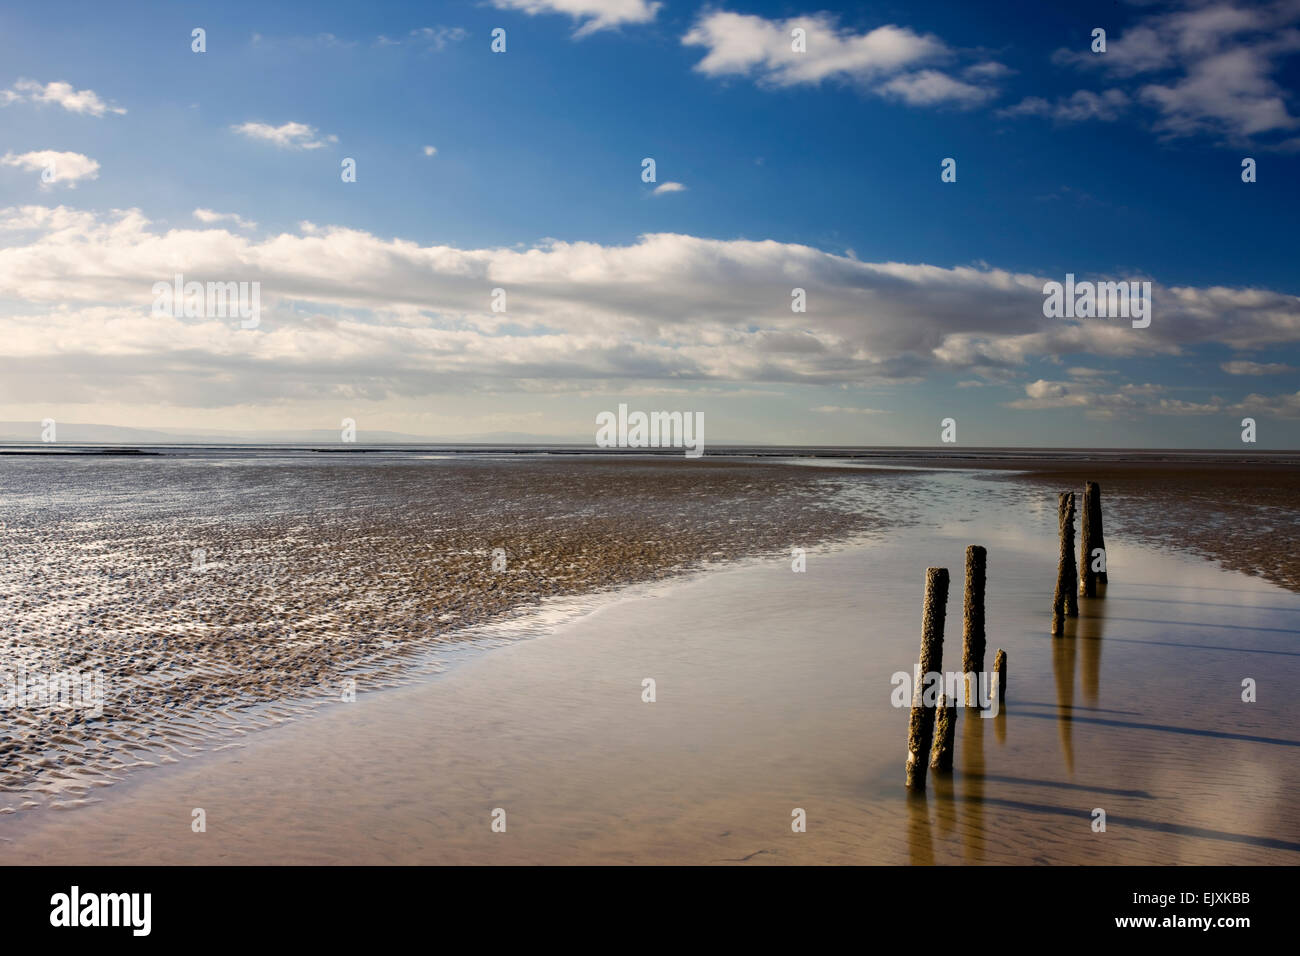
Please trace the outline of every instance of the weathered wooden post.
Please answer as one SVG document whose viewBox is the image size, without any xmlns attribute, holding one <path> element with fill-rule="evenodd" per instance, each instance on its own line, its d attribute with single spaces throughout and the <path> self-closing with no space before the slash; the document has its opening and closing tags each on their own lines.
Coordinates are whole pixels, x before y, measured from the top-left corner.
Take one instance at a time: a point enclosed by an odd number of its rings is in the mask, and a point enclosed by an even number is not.
<svg viewBox="0 0 1300 956">
<path fill-rule="evenodd" d="M 906 768 L 906 784 L 909 789 L 923 790 L 925 786 L 927 759 L 931 746 L 935 719 L 934 708 L 924 706 L 923 691 L 927 674 L 940 673 L 942 666 L 942 643 L 949 584 L 949 576 L 946 568 L 927 568 L 923 612 L 922 633 L 918 671 L 916 675 L 909 722 L 908 753 Z"/>
<path fill-rule="evenodd" d="M 1093 481 L 1093 498 L 1092 531 L 1094 538 L 1094 548 L 1100 548 L 1105 554 L 1105 544 L 1104 540 L 1102 510 L 1100 500 L 1100 485 Z M 1103 584 L 1108 582 L 1108 574 L 1105 561 L 1102 570 L 1098 572 L 1098 581 Z"/>
<path fill-rule="evenodd" d="M 1051 632 L 1054 637 L 1064 634 L 1064 617 L 1078 617 L 1077 597 L 1075 592 L 1074 541 L 1074 521 L 1075 505 L 1073 492 L 1065 492 L 1058 495 L 1058 518 L 1060 537 L 1060 553 L 1058 563 L 1058 576 L 1054 595 L 1052 628 Z"/>
<path fill-rule="evenodd" d="M 1091 598 L 1096 596 L 1097 591 L 1096 586 L 1098 581 L 1106 582 L 1105 570 L 1095 571 L 1093 566 L 1096 559 L 1094 552 L 1101 549 L 1104 560 L 1104 542 L 1101 529 L 1100 493 L 1098 484 L 1090 481 L 1085 484 L 1084 498 L 1081 511 L 1080 562 L 1079 572 L 1080 576 L 1079 595 Z"/>
<path fill-rule="evenodd" d="M 957 710 L 956 702 L 948 700 L 947 696 L 941 694 L 938 705 L 934 738 L 930 761 L 930 768 L 943 773 L 951 773 L 953 766 L 953 756 Z"/>
<path fill-rule="evenodd" d="M 986 548 L 971 544 L 966 550 L 963 637 L 962 671 L 965 688 L 964 699 L 966 707 L 978 702 L 978 676 L 983 672 L 986 646 L 985 621 Z M 973 687 L 969 676 L 975 674 Z"/>
<path fill-rule="evenodd" d="M 1079 612 L 1076 584 L 1077 578 L 1077 570 L 1074 557 L 1075 533 L 1076 498 L 1074 492 L 1068 493 L 1062 545 L 1067 564 L 1064 581 L 1065 616 L 1078 618 Z"/>
<path fill-rule="evenodd" d="M 1092 571 L 1091 551 L 1092 547 L 1092 502 L 1094 482 L 1085 482 L 1085 486 L 1080 519 L 1079 579 L 1078 596 L 1091 598 L 1096 596 L 1096 573 Z"/>
<path fill-rule="evenodd" d="M 998 689 L 997 691 L 1000 704 L 1005 701 L 1007 676 L 1007 654 L 1003 649 L 999 648 L 996 652 L 995 658 L 994 671 L 997 681 Z"/>
</svg>

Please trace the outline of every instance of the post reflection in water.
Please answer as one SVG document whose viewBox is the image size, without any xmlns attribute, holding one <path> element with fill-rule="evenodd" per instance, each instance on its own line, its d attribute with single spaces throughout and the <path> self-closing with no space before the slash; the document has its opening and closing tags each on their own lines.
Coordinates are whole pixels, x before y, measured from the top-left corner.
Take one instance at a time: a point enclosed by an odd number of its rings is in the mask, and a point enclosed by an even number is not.
<svg viewBox="0 0 1300 956">
<path fill-rule="evenodd" d="M 909 862 L 913 865 L 934 865 L 934 856 L 930 828 L 927 794 L 923 791 L 907 791 L 905 798 L 908 810 L 908 828 Z"/>
<path fill-rule="evenodd" d="M 1056 689 L 1058 711 L 1057 715 L 1059 732 L 1063 754 L 1067 770 L 1073 775 L 1074 765 L 1072 742 L 1072 712 L 1074 696 L 1075 667 L 1078 647 L 1078 642 L 1072 630 L 1065 636 L 1052 638 L 1052 660 Z"/>
<path fill-rule="evenodd" d="M 957 826 L 957 810 L 954 795 L 954 782 L 951 774 L 932 771 L 931 776 L 934 792 L 938 833 L 941 838 L 950 838 Z"/>
<path fill-rule="evenodd" d="M 1102 646 L 1105 622 L 1105 606 L 1101 596 L 1094 599 L 1081 599 L 1081 613 L 1065 636 L 1053 639 L 1053 669 L 1056 687 L 1058 711 L 1057 718 L 1063 754 L 1068 771 L 1073 774 L 1074 760 L 1072 741 L 1072 728 L 1076 659 L 1082 654 L 1081 675 L 1082 696 L 1088 705 L 1097 706 L 1100 696 L 1100 677 Z M 1099 585 L 1099 595 L 1104 595 L 1106 585 Z"/>
<path fill-rule="evenodd" d="M 1083 698 L 1088 705 L 1096 706 L 1099 701 L 1099 688 L 1103 632 L 1105 623 L 1105 605 L 1102 599 L 1107 585 L 1098 583 L 1098 599 L 1081 599 L 1081 615 L 1076 624 L 1075 634 L 1081 642 L 1082 670 L 1081 677 Z"/>
<path fill-rule="evenodd" d="M 959 708 L 959 769 L 956 775 L 931 771 L 928 778 L 929 791 L 908 792 L 905 797 L 907 808 L 907 836 L 910 862 L 915 865 L 934 865 L 936 829 L 939 843 L 949 843 L 954 833 L 960 833 L 963 858 L 968 863 L 984 862 L 987 850 L 985 831 L 985 787 L 986 769 L 984 747 L 985 721 L 977 708 Z M 930 817 L 931 800 L 935 812 L 933 822 Z M 987 722 L 996 724 L 999 718 L 990 718 Z"/>
<path fill-rule="evenodd" d="M 965 811 L 968 819 L 963 829 L 963 846 L 965 858 L 969 862 L 978 862 L 983 859 L 985 850 L 984 799 L 984 779 L 986 770 L 984 756 L 984 723 L 1001 720 L 1001 712 L 997 718 L 988 719 L 981 717 L 979 709 L 971 708 L 962 713 L 963 724 L 961 738 L 961 764 L 960 768 Z"/>
</svg>

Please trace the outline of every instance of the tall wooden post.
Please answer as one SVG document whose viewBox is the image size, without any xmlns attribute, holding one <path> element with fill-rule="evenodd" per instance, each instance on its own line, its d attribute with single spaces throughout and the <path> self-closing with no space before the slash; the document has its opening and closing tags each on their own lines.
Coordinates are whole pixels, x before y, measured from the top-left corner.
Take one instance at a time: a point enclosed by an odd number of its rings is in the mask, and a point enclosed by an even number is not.
<svg viewBox="0 0 1300 956">
<path fill-rule="evenodd" d="M 1061 636 L 1064 632 L 1064 617 L 1078 617 L 1078 608 L 1075 587 L 1076 572 L 1074 564 L 1074 527 L 1075 499 L 1072 491 L 1058 495 L 1058 518 L 1060 537 L 1060 551 L 1058 563 L 1058 576 L 1054 595 L 1052 629 L 1052 636 Z"/>
<path fill-rule="evenodd" d="M 944 568 L 927 568 L 926 577 L 919 668 L 916 675 L 909 722 L 908 751 L 906 766 L 906 784 L 909 789 L 921 790 L 925 788 L 927 760 L 931 747 L 935 718 L 935 708 L 924 706 L 923 691 L 927 673 L 941 673 L 943 633 L 949 585 L 948 571 Z"/>
<path fill-rule="evenodd" d="M 1092 503 L 1093 507 L 1092 522 L 1092 532 L 1094 539 L 1094 548 L 1101 548 L 1104 554 L 1105 548 L 1102 514 L 1100 499 L 1100 488 L 1098 483 L 1092 482 L 1093 494 Z M 1108 573 L 1105 569 L 1098 573 L 1098 579 L 1100 583 L 1108 583 Z"/>
<path fill-rule="evenodd" d="M 1101 531 L 1101 515 L 1099 486 L 1094 482 L 1086 482 L 1081 517 L 1079 572 L 1080 578 L 1079 595 L 1085 597 L 1096 597 L 1098 581 L 1106 581 L 1105 571 L 1094 571 L 1095 551 L 1100 549 L 1104 557 L 1104 543 Z"/>
<path fill-rule="evenodd" d="M 965 705 L 969 707 L 978 702 L 978 675 L 983 672 L 986 646 L 985 617 L 986 549 L 977 545 L 969 545 L 966 551 L 962 665 L 963 679 L 965 686 Z M 973 672 L 976 684 L 972 686 L 970 676 Z"/>
<path fill-rule="evenodd" d="M 953 766 L 953 757 L 957 711 L 956 702 L 948 699 L 945 694 L 939 697 L 933 746 L 930 762 L 930 768 L 939 772 L 951 773 Z"/>
</svg>

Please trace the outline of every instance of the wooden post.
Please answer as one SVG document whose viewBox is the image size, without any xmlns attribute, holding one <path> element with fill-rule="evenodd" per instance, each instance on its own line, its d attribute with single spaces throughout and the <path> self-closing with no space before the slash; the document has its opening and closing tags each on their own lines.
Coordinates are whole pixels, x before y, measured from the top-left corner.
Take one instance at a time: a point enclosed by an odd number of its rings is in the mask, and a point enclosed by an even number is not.
<svg viewBox="0 0 1300 956">
<path fill-rule="evenodd" d="M 1081 512 L 1081 524 L 1079 570 L 1079 596 L 1091 598 L 1096 597 L 1098 580 L 1105 580 L 1104 572 L 1093 571 L 1094 549 L 1104 549 L 1101 533 L 1101 517 L 1099 499 L 1099 486 L 1094 482 L 1088 481 L 1085 485 L 1084 497 Z"/>
<path fill-rule="evenodd" d="M 1077 597 L 1075 592 L 1074 525 L 1075 501 L 1072 491 L 1058 494 L 1058 518 L 1060 537 L 1060 553 L 1058 563 L 1058 576 L 1054 595 L 1052 629 L 1052 636 L 1061 636 L 1064 632 L 1064 617 L 1078 617 Z"/>
<path fill-rule="evenodd" d="M 1091 525 L 1094 541 L 1093 548 L 1101 548 L 1104 554 L 1105 546 L 1103 532 L 1103 526 L 1099 484 L 1091 482 L 1093 492 Z M 1099 582 L 1104 584 L 1108 582 L 1108 575 L 1106 570 L 1101 570 L 1097 575 Z"/>
<path fill-rule="evenodd" d="M 925 786 L 927 759 L 931 746 L 935 719 L 934 708 L 924 706 L 923 689 L 927 673 L 941 673 L 943 633 L 949 584 L 948 570 L 943 568 L 927 568 L 926 577 L 919 668 L 915 680 L 909 724 L 906 784 L 909 789 L 923 790 Z"/>
<path fill-rule="evenodd" d="M 996 653 L 995 658 L 994 671 L 997 678 L 998 690 L 998 698 L 1000 704 L 1005 701 L 1007 676 L 1007 654 L 1003 649 L 999 648 Z"/>
<path fill-rule="evenodd" d="M 966 707 L 978 703 L 978 675 L 983 672 L 986 646 L 985 613 L 986 548 L 976 545 L 970 545 L 966 550 L 962 668 L 965 691 L 964 699 Z M 972 672 L 976 675 L 974 679 L 976 683 L 972 687 L 969 676 Z"/>
<path fill-rule="evenodd" d="M 955 702 L 949 702 L 945 695 L 939 697 L 933 746 L 930 762 L 930 768 L 940 772 L 951 773 L 953 766 L 953 756 L 957 708 Z"/>
</svg>

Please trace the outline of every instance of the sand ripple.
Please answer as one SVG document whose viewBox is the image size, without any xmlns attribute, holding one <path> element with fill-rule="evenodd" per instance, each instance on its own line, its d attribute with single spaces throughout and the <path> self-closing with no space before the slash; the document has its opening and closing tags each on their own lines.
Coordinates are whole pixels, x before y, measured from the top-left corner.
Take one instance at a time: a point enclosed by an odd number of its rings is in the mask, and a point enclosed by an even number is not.
<svg viewBox="0 0 1300 956">
<path fill-rule="evenodd" d="M 0 679 L 60 673 L 102 674 L 103 716 L 12 701 L 0 710 L 0 810 L 79 806 L 93 791 L 138 769 L 167 765 L 299 718 L 342 697 L 352 680 L 358 693 L 406 683 L 441 668 L 436 652 L 468 627 L 516 614 L 543 601 L 662 577 L 707 562 L 777 551 L 862 532 L 896 520 L 907 481 L 897 473 L 845 473 L 772 464 L 663 460 L 371 461 L 318 457 L 283 460 L 116 460 L 15 458 L 0 462 Z M 493 569 L 495 549 L 505 556 L 505 568 Z"/>
</svg>

